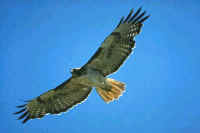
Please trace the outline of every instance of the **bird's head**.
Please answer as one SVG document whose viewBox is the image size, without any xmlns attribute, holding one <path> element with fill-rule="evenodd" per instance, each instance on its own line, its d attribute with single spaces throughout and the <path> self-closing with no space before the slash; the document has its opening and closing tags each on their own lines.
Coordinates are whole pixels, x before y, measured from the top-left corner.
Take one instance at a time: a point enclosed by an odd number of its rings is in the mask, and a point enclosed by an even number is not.
<svg viewBox="0 0 200 133">
<path fill-rule="evenodd" d="M 74 69 L 70 69 L 72 70 L 70 71 L 73 77 L 74 76 L 80 76 L 81 74 L 80 68 L 72 68 Z"/>
</svg>

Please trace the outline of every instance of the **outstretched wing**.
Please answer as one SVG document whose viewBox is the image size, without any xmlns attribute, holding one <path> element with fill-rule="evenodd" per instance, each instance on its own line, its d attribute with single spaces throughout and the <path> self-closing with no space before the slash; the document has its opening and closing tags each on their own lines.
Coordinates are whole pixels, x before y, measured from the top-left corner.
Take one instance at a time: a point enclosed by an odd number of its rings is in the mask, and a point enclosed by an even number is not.
<svg viewBox="0 0 200 133">
<path fill-rule="evenodd" d="M 130 54 L 135 45 L 134 37 L 138 34 L 139 34 L 144 21 L 150 16 L 145 16 L 145 11 L 141 13 L 141 9 L 140 7 L 132 17 L 133 11 L 132 9 L 129 14 L 126 18 L 125 20 L 123 16 L 119 23 L 115 29 L 104 41 L 96 52 L 92 57 L 82 68 L 89 67 L 95 69 L 99 71 L 105 76 L 110 74 L 118 70 L 118 68 L 122 65 L 125 60 Z"/>
<path fill-rule="evenodd" d="M 92 89 L 85 86 L 79 85 L 76 78 L 72 78 L 71 76 L 71 78 L 60 85 L 54 89 L 50 90 L 47 92 L 39 96 L 34 99 L 30 100 L 27 104 L 23 105 L 17 106 L 18 108 L 22 108 L 21 110 L 13 114 L 19 114 L 23 112 L 23 114 L 17 119 L 23 119 L 24 117 L 23 123 L 27 122 L 29 119 L 42 118 L 44 115 L 49 114 L 57 114 L 61 112 L 64 112 L 71 108 L 75 105 L 81 102 L 87 98 Z"/>
</svg>

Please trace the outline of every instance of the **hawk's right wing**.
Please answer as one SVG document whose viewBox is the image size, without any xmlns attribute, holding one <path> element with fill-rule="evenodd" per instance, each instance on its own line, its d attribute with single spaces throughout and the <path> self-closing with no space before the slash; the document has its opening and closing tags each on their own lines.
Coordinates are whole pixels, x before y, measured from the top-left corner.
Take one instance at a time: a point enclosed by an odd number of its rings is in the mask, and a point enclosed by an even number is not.
<svg viewBox="0 0 200 133">
<path fill-rule="evenodd" d="M 24 118 L 23 123 L 27 122 L 29 119 L 42 118 L 44 115 L 49 114 L 57 114 L 61 112 L 64 112 L 71 108 L 75 105 L 79 103 L 80 103 L 87 98 L 92 89 L 85 86 L 79 85 L 77 79 L 72 77 L 54 89 L 50 90 L 47 92 L 29 101 L 28 102 L 27 104 L 23 105 L 17 106 L 18 108 L 22 108 L 21 110 L 13 114 L 18 114 L 23 112 L 23 114 L 17 119 L 21 119 Z"/>
<path fill-rule="evenodd" d="M 145 11 L 141 13 L 141 8 L 139 8 L 133 15 L 133 9 L 126 18 L 122 17 L 122 18 L 117 26 L 114 30 L 104 41 L 96 52 L 91 58 L 83 67 L 83 68 L 87 67 L 92 68 L 99 71 L 100 72 L 105 76 L 117 71 L 131 53 L 135 45 L 135 39 L 134 41 L 135 36 L 139 34 L 143 25 L 144 21 L 149 18 L 149 14 L 148 16 L 145 15 Z"/>
</svg>

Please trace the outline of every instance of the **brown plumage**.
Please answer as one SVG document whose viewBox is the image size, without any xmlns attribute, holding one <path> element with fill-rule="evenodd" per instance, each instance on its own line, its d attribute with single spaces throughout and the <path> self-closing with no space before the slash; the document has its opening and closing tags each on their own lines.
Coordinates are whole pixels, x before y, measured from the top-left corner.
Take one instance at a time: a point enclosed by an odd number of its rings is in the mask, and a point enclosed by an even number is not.
<svg viewBox="0 0 200 133">
<path fill-rule="evenodd" d="M 93 56 L 83 67 L 90 67 L 96 69 L 101 72 L 104 76 L 111 74 L 119 69 L 119 68 L 130 54 L 132 51 L 135 45 L 134 37 L 138 34 L 139 34 L 144 21 L 149 18 L 149 14 L 148 16 L 144 16 L 146 12 L 145 11 L 139 15 L 140 11 L 141 13 L 141 9 L 140 7 L 132 17 L 131 16 L 134 10 L 131 10 L 125 21 L 123 16 L 119 23 L 115 29 L 104 41 L 101 45 L 101 46 Z"/>
<path fill-rule="evenodd" d="M 82 102 L 87 98 L 91 91 L 94 86 L 97 92 L 106 103 L 108 103 L 119 98 L 125 90 L 125 84 L 119 81 L 105 77 L 117 71 L 132 51 L 135 45 L 135 36 L 139 34 L 141 30 L 143 23 L 149 16 L 145 16 L 145 11 L 141 13 L 141 8 L 139 8 L 133 16 L 133 11 L 132 9 L 126 18 L 122 17 L 116 28 L 114 30 L 104 41 L 96 52 L 86 64 L 80 68 L 72 69 L 72 77 L 57 87 L 29 101 L 24 105 L 16 106 L 22 109 L 17 112 L 13 114 L 19 114 L 24 113 L 17 119 L 23 119 L 23 123 L 27 122 L 28 120 L 37 118 L 41 118 L 47 114 L 56 114 L 67 111 L 75 105 Z"/>
<path fill-rule="evenodd" d="M 41 118 L 45 115 L 49 113 L 52 114 L 56 114 L 67 111 L 70 108 L 79 103 L 87 98 L 92 89 L 91 87 L 89 88 L 86 86 L 76 85 L 76 79 L 74 78 L 70 78 L 69 80 L 63 83 L 59 86 L 54 89 L 50 90 L 47 92 L 31 100 L 26 104 L 19 106 L 17 106 L 17 108 L 21 108 L 21 110 L 13 114 L 18 114 L 24 112 L 18 119 L 26 118 L 23 121 L 24 124 L 27 120 L 37 118 Z"/>
</svg>

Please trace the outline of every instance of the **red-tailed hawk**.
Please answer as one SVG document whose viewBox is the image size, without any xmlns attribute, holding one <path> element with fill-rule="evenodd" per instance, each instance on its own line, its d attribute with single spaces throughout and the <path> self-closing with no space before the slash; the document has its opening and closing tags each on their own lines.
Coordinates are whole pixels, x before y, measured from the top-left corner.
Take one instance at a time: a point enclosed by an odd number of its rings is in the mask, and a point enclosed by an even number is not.
<svg viewBox="0 0 200 133">
<path fill-rule="evenodd" d="M 134 14 L 132 9 L 126 18 L 122 17 L 119 23 L 112 33 L 107 37 L 89 61 L 85 65 L 80 68 L 72 69 L 71 72 L 72 76 L 66 81 L 57 87 L 27 102 L 27 104 L 16 106 L 22 109 L 14 114 L 18 114 L 23 113 L 18 119 L 23 119 L 24 117 L 23 123 L 27 122 L 28 120 L 37 118 L 41 118 L 47 114 L 57 114 L 61 112 L 64 112 L 86 99 L 90 93 L 93 87 L 95 87 L 97 92 L 103 100 L 107 103 L 119 98 L 122 94 L 125 89 L 125 84 L 121 82 L 105 77 L 118 70 L 125 60 L 131 53 L 135 45 L 135 36 L 139 34 L 141 30 L 143 23 L 149 16 L 145 16 L 145 11 L 141 13 L 141 7 Z"/>
</svg>

